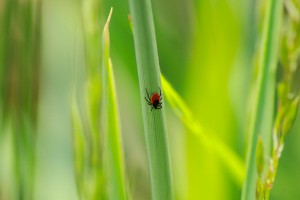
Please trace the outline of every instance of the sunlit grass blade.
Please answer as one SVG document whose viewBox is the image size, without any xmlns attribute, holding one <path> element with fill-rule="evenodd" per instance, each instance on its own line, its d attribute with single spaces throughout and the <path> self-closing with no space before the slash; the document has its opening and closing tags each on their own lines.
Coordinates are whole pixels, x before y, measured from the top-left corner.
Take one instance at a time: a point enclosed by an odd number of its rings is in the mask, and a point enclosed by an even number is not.
<svg viewBox="0 0 300 200">
<path fill-rule="evenodd" d="M 245 173 L 244 172 L 244 164 L 243 162 L 234 151 L 223 142 L 216 137 L 209 131 L 203 128 L 195 119 L 190 110 L 178 93 L 174 89 L 162 74 L 161 78 L 164 94 L 164 96 L 176 114 L 187 128 L 197 137 L 200 143 L 207 147 L 217 155 L 222 161 L 227 168 L 227 169 L 238 183 L 238 184 L 242 185 L 244 178 Z"/>
<path fill-rule="evenodd" d="M 111 10 L 103 31 L 103 97 L 103 107 L 102 109 L 103 113 L 102 117 L 103 122 L 104 138 L 104 169 L 106 173 L 106 179 L 108 190 L 108 197 L 113 200 L 117 199 L 119 200 L 126 199 L 125 189 L 125 185 L 124 168 L 122 150 L 121 141 L 121 137 L 119 125 L 117 102 L 115 85 L 112 66 L 110 58 L 110 53 L 109 26 L 110 20 L 112 13 L 112 8 Z"/>
<path fill-rule="evenodd" d="M 159 110 L 151 110 L 151 105 L 150 107 L 144 99 L 147 95 L 146 90 L 150 93 L 149 95 L 153 94 L 154 92 L 159 93 L 161 87 L 159 62 L 154 27 L 151 4 L 150 0 L 129 0 L 131 14 L 133 26 L 133 32 L 137 65 L 138 70 L 139 82 L 143 116 L 146 143 L 150 174 L 152 195 L 152 199 L 157 200 L 169 200 L 173 198 L 169 160 L 169 154 L 167 134 L 165 118 L 164 106 Z"/>
<path fill-rule="evenodd" d="M 255 199 L 255 188 L 257 176 L 255 158 L 256 153 L 257 139 L 260 131 L 264 131 L 262 139 L 263 139 L 264 146 L 269 146 L 272 132 L 272 118 L 266 122 L 266 117 L 265 112 L 269 113 L 269 115 L 274 113 L 274 106 L 270 109 L 267 105 L 274 105 L 275 84 L 278 59 L 279 37 L 279 33 L 283 9 L 283 0 L 268 0 L 267 2 L 266 11 L 260 49 L 258 68 L 258 77 L 255 89 L 256 94 L 254 101 L 253 110 L 250 121 L 249 140 L 247 152 L 246 169 L 246 177 L 242 193 L 242 200 L 251 200 Z"/>
</svg>

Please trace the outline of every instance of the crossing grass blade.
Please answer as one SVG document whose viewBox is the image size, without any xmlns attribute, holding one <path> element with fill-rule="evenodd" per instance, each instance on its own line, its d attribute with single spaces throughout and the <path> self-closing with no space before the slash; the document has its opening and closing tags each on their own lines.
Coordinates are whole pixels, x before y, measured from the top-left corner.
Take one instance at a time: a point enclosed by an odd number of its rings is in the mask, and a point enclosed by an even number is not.
<svg viewBox="0 0 300 200">
<path fill-rule="evenodd" d="M 164 96 L 176 114 L 187 128 L 193 133 L 201 144 L 208 148 L 216 154 L 227 168 L 227 169 L 236 181 L 238 184 L 242 185 L 245 175 L 244 171 L 245 167 L 243 162 L 236 153 L 220 140 L 207 130 L 202 127 L 195 119 L 190 110 L 184 101 L 171 85 L 162 74 L 161 79 L 163 88 Z"/>
<path fill-rule="evenodd" d="M 119 125 L 117 102 L 115 85 L 114 80 L 112 65 L 110 58 L 110 54 L 109 25 L 112 13 L 112 7 L 103 31 L 103 97 L 103 109 L 102 107 L 103 115 L 102 115 L 104 134 L 104 169 L 106 172 L 106 178 L 108 190 L 108 197 L 113 200 L 117 199 L 121 200 L 126 199 L 125 191 L 125 187 L 124 168 L 122 150 L 121 141 L 121 137 Z"/>
</svg>

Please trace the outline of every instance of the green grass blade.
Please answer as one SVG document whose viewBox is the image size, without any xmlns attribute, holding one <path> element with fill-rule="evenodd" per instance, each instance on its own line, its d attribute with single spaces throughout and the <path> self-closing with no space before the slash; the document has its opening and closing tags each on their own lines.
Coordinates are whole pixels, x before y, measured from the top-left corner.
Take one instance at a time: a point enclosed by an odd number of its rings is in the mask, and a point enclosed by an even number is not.
<svg viewBox="0 0 300 200">
<path fill-rule="evenodd" d="M 72 95 L 71 109 L 72 131 L 73 140 L 74 158 L 74 164 L 75 180 L 78 194 L 81 199 L 84 199 L 85 193 L 84 175 L 85 167 L 85 139 L 82 121 L 80 114 L 75 91 Z"/>
<path fill-rule="evenodd" d="M 171 182 L 171 176 L 169 162 L 169 156 L 164 107 L 159 110 L 155 110 L 151 111 L 151 108 L 145 100 L 146 95 L 146 88 L 151 95 L 155 92 L 159 93 L 161 87 L 160 76 L 160 70 L 157 49 L 152 12 L 151 4 L 150 0 L 129 0 L 131 14 L 133 25 L 133 31 L 138 72 L 141 98 L 143 115 L 144 126 L 148 157 L 151 183 L 152 199 L 157 200 L 168 200 L 173 198 Z"/>
<path fill-rule="evenodd" d="M 164 96 L 176 114 L 188 129 L 194 134 L 201 144 L 208 148 L 212 151 L 219 157 L 238 184 L 242 185 L 245 176 L 244 169 L 244 164 L 235 152 L 220 140 L 216 137 L 213 137 L 213 134 L 203 128 L 195 119 L 185 102 L 166 79 L 162 74 L 161 78 L 164 94 Z"/>
<path fill-rule="evenodd" d="M 118 112 L 116 97 L 116 93 L 113 72 L 110 56 L 109 25 L 112 12 L 112 8 L 104 28 L 103 33 L 103 118 L 104 140 L 104 161 L 106 165 L 104 166 L 104 170 L 106 170 L 106 178 L 108 190 L 108 194 L 109 198 L 113 200 L 117 199 L 119 200 L 126 199 L 125 190 L 124 169 L 122 153 L 121 148 L 121 137 L 119 125 Z"/>
<path fill-rule="evenodd" d="M 258 78 L 256 88 L 256 98 L 254 102 L 254 109 L 251 117 L 249 135 L 250 138 L 247 151 L 246 170 L 246 179 L 243 187 L 242 196 L 242 200 L 250 200 L 255 199 L 255 186 L 257 177 L 255 160 L 257 140 L 259 132 L 263 130 L 269 132 L 265 133 L 268 137 L 265 137 L 264 144 L 270 145 L 272 125 L 272 119 L 267 123 L 261 124 L 265 116 L 264 113 L 268 107 L 267 104 L 273 104 L 274 98 L 276 70 L 278 58 L 279 36 L 280 25 L 282 16 L 283 6 L 283 0 L 267 0 L 267 7 L 262 36 L 258 70 Z M 271 102 L 267 102 L 268 98 Z"/>
</svg>

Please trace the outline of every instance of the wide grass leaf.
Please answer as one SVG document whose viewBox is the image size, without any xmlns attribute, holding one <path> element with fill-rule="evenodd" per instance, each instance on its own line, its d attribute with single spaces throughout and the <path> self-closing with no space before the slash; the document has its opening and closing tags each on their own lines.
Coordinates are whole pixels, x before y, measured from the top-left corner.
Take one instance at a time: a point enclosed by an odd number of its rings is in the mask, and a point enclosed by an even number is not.
<svg viewBox="0 0 300 200">
<path fill-rule="evenodd" d="M 157 200 L 168 200 L 173 199 L 173 195 L 171 183 L 171 176 L 169 162 L 169 152 L 167 134 L 165 118 L 164 105 L 162 105 L 162 109 L 152 109 L 145 99 L 145 97 L 148 97 L 146 90 L 148 91 L 150 96 L 155 93 L 160 93 L 161 87 L 159 62 L 154 27 L 151 4 L 150 0 L 129 0 L 132 21 L 136 58 L 138 71 L 142 108 L 144 127 L 150 175 L 152 195 L 152 199 Z"/>
</svg>

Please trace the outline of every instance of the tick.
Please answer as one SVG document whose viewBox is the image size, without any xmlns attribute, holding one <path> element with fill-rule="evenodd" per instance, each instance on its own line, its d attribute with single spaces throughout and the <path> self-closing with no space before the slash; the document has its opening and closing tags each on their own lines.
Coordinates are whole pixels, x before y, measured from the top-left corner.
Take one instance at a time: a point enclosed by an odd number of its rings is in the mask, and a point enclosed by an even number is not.
<svg viewBox="0 0 300 200">
<path fill-rule="evenodd" d="M 148 105 L 152 106 L 151 107 L 151 112 L 154 109 L 161 109 L 162 107 L 162 101 L 161 103 L 162 98 L 161 89 L 159 88 L 160 89 L 160 93 L 159 94 L 157 93 L 153 93 L 151 97 L 150 97 L 148 92 L 146 88 L 147 97 L 145 97 L 146 102 L 147 100 Z"/>
</svg>

